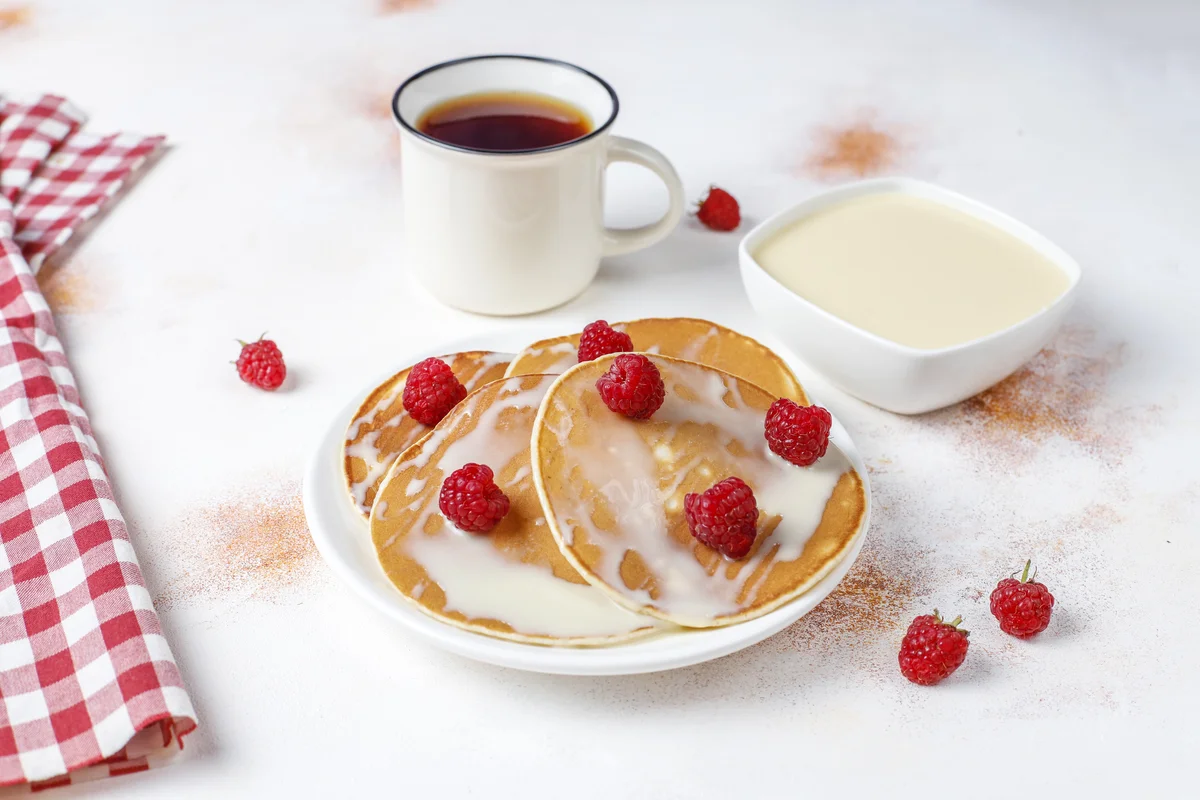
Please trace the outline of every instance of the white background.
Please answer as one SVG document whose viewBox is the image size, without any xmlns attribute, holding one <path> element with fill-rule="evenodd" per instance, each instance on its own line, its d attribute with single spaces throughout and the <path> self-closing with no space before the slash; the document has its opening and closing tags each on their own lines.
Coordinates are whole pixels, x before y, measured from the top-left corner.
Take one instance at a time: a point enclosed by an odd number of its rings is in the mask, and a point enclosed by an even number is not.
<svg viewBox="0 0 1200 800">
<path fill-rule="evenodd" d="M 35 0 L 30 24 L 0 32 L 0 92 L 61 92 L 92 114 L 91 129 L 167 133 L 172 149 L 58 269 L 77 302 L 60 304 L 62 331 L 151 587 L 168 633 L 202 721 L 181 762 L 156 771 L 58 792 L 57 796 L 156 798 L 315 796 L 643 797 L 1000 796 L 1022 790 L 1063 796 L 1186 795 L 1200 714 L 1196 517 L 1200 216 L 1200 19 L 1195 3 L 951 2 L 429 2 L 386 13 L 372 0 L 351 3 L 117 0 L 101 4 Z M 304 460 L 331 413 L 404 350 L 516 322 L 468 316 L 436 305 L 410 283 L 404 259 L 396 135 L 386 114 L 389 93 L 410 72 L 446 58 L 497 50 L 558 56 L 594 70 L 614 85 L 623 105 L 615 130 L 659 146 L 676 164 L 692 197 L 714 182 L 739 196 L 749 224 L 848 175 L 816 173 L 807 163 L 822 148 L 824 132 L 868 120 L 902 144 L 892 171 L 940 183 L 1012 213 L 1055 239 L 1084 266 L 1084 289 L 1064 335 L 1019 386 L 1015 416 L 996 417 L 971 406 L 909 420 L 867 407 L 806 376 L 806 385 L 845 422 L 869 463 L 880 509 L 852 592 L 770 641 L 714 663 L 666 674 L 615 679 L 552 678 L 485 667 L 430 650 L 364 607 L 305 549 L 278 568 L 239 566 L 236 535 L 258 504 L 291 510 Z M 736 276 L 736 235 L 711 234 L 689 220 L 659 247 L 610 261 L 585 296 L 539 319 L 574 329 L 592 319 L 675 313 L 710 317 L 760 335 Z M 966 665 L 933 690 L 908 685 L 895 670 L 895 650 L 907 621 L 934 606 L 965 616 L 973 635 Z M 987 611 L 987 591 L 1030 554 L 1059 601 L 1050 631 L 1026 644 L 1001 635 Z M 282 345 L 291 369 L 287 391 L 271 396 L 240 385 L 229 364 L 241 339 L 266 330 Z M 614 224 L 635 225 L 660 213 L 666 194 L 635 168 L 614 168 L 608 207 Z"/>
</svg>

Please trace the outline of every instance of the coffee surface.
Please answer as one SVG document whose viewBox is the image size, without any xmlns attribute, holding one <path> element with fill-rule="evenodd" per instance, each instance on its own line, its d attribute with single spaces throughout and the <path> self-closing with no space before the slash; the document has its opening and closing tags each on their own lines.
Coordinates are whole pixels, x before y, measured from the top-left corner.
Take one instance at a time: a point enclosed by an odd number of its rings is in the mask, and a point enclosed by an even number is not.
<svg viewBox="0 0 1200 800">
<path fill-rule="evenodd" d="M 593 130 L 592 123 L 585 112 L 566 102 L 544 95 L 522 92 L 486 92 L 457 97 L 435 105 L 421 116 L 416 127 L 421 133 L 448 144 L 475 149 L 502 152 L 532 150 L 555 146 L 585 136 Z"/>
</svg>

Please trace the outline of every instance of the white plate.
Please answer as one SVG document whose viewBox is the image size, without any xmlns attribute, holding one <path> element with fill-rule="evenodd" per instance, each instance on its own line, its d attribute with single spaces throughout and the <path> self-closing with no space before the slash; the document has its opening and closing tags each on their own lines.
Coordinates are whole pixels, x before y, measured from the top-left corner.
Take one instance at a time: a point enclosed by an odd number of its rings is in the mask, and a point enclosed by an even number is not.
<svg viewBox="0 0 1200 800">
<path fill-rule="evenodd" d="M 865 464 L 843 426 L 834 418 L 831 439 L 845 452 L 862 478 L 866 499 L 866 511 L 861 532 L 849 553 L 824 580 L 799 598 L 764 616 L 732 626 L 664 634 L 610 647 L 586 648 L 560 648 L 510 642 L 458 629 L 421 613 L 392 586 L 377 561 L 366 522 L 354 511 L 344 487 L 341 468 L 341 446 L 350 418 L 366 395 L 390 374 L 431 355 L 480 349 L 514 352 L 539 339 L 560 334 L 563 329 L 532 326 L 504 330 L 447 343 L 400 358 L 394 367 L 363 388 L 330 422 L 306 471 L 302 496 L 308 525 L 316 546 L 335 574 L 370 604 L 420 637 L 445 650 L 488 663 L 543 673 L 587 675 L 614 675 L 643 673 L 688 666 L 727 655 L 764 640 L 807 614 L 836 587 L 856 560 L 870 523 L 871 493 Z"/>
</svg>

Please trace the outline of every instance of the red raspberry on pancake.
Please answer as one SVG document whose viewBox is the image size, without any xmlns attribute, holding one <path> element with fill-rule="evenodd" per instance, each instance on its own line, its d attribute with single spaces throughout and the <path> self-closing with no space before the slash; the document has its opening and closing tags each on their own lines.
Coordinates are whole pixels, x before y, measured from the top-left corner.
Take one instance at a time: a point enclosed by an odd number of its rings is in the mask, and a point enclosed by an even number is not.
<svg viewBox="0 0 1200 800">
<path fill-rule="evenodd" d="M 492 530 L 510 510 L 510 500 L 494 481 L 493 471 L 488 466 L 474 463 L 468 463 L 450 474 L 444 481 L 439 494 L 439 509 L 448 520 L 461 530 L 472 533 L 486 533 Z"/>
<path fill-rule="evenodd" d="M 757 532 L 758 509 L 752 489 L 738 477 L 730 477 L 716 484 L 701 494 L 689 493 L 684 498 L 685 516 L 692 535 L 702 543 L 717 550 L 727 557 L 735 560 L 743 558 L 751 551 Z"/>
<path fill-rule="evenodd" d="M 580 363 L 593 360 L 603 355 L 619 352 L 630 352 L 634 350 L 632 339 L 628 334 L 614 329 L 604 320 L 598 320 L 585 326 L 581 335 L 578 350 L 578 359 Z"/>
<path fill-rule="evenodd" d="M 428 426 L 434 426 L 459 402 L 467 396 L 467 390 L 455 375 L 449 365 L 437 358 L 428 358 L 414 366 L 407 377 L 402 395 L 403 408 L 417 421 Z"/>
<path fill-rule="evenodd" d="M 611 410 L 633 419 L 647 419 L 660 408 L 665 398 L 665 386 L 659 370 L 649 358 L 640 354 L 625 354 L 617 357 L 606 373 L 597 380 L 596 386 L 606 406 Z"/>
</svg>

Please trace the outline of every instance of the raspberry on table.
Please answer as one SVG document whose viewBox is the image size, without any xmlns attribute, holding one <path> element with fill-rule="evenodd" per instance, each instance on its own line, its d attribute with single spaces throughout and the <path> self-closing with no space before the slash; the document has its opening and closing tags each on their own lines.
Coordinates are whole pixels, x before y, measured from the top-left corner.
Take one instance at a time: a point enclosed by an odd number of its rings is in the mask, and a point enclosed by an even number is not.
<svg viewBox="0 0 1200 800">
<path fill-rule="evenodd" d="M 739 226 L 741 219 L 739 205 L 735 198 L 726 191 L 713 185 L 704 199 L 699 202 L 696 214 L 698 219 L 708 228 L 719 231 L 732 231 Z"/>
<path fill-rule="evenodd" d="M 281 352 L 275 342 L 264 338 L 265 333 L 258 341 L 248 343 L 238 340 L 242 348 L 236 363 L 238 374 L 243 381 L 266 391 L 273 391 L 279 388 L 286 378 L 286 366 Z"/>
<path fill-rule="evenodd" d="M 434 426 L 467 395 L 467 390 L 454 374 L 449 365 L 437 358 L 428 358 L 414 366 L 409 372 L 402 394 L 402 406 L 411 416 L 423 425 Z"/>
<path fill-rule="evenodd" d="M 950 623 L 945 622 L 935 608 L 933 614 L 916 617 L 910 625 L 902 641 L 898 658 L 901 673 L 910 681 L 920 685 L 935 685 L 953 673 L 964 662 L 968 648 L 968 631 L 958 627 L 963 618 L 957 617 Z"/>
<path fill-rule="evenodd" d="M 649 358 L 640 354 L 624 354 L 616 357 L 607 372 L 597 380 L 596 385 L 602 399 L 609 409 L 632 419 L 647 419 L 660 408 L 665 398 L 665 387 L 660 371 Z"/>
<path fill-rule="evenodd" d="M 999 622 L 1002 631 L 1018 638 L 1027 639 L 1048 628 L 1055 600 L 1045 585 L 1036 581 L 1036 574 L 1030 579 L 1029 572 L 1032 563 L 1028 559 L 1019 580 L 1014 576 L 1001 580 L 990 596 L 990 610 Z"/>
<path fill-rule="evenodd" d="M 816 406 L 801 406 L 790 399 L 782 398 L 773 403 L 767 413 L 765 421 L 765 436 L 771 450 L 794 465 L 804 467 L 810 466 L 827 453 L 832 419 L 827 409 Z"/>
<path fill-rule="evenodd" d="M 632 339 L 627 333 L 613 329 L 605 320 L 597 320 L 584 327 L 578 348 L 578 359 L 580 363 L 593 360 L 603 355 L 619 352 L 630 352 L 634 350 Z"/>
<path fill-rule="evenodd" d="M 684 499 L 685 516 L 692 535 L 700 542 L 717 550 L 727 557 L 735 560 L 743 558 L 751 551 L 757 532 L 758 509 L 752 489 L 739 477 L 731 477 L 719 482 L 702 493 L 687 493 Z"/>
<path fill-rule="evenodd" d="M 472 533 L 486 533 L 492 530 L 510 510 L 510 500 L 494 481 L 493 471 L 486 465 L 469 463 L 450 474 L 443 483 L 439 495 L 439 509 L 448 520 L 461 530 Z"/>
</svg>

